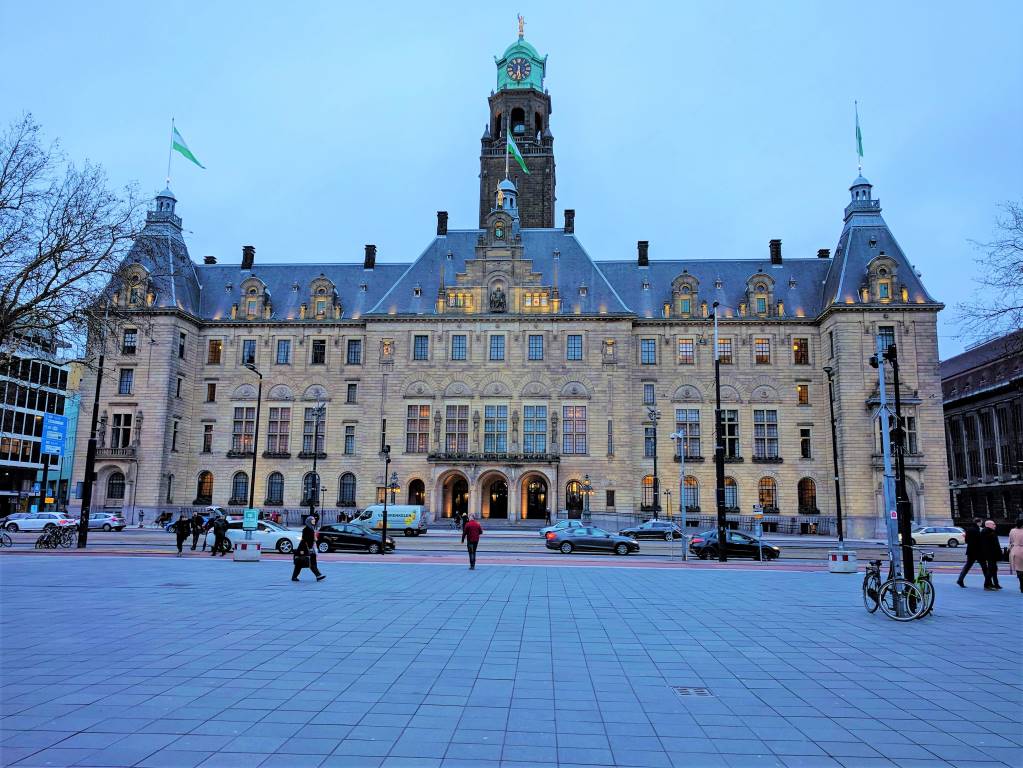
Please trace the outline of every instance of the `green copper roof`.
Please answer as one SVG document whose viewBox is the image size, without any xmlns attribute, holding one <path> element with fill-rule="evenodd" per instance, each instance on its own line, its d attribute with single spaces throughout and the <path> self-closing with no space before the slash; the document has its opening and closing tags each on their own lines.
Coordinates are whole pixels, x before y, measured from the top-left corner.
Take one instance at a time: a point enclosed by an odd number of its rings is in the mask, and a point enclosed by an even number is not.
<svg viewBox="0 0 1023 768">
<path fill-rule="evenodd" d="M 546 57 L 540 55 L 532 45 L 520 37 L 511 44 L 500 58 L 495 57 L 495 62 L 497 66 L 497 90 L 507 90 L 530 89 L 542 92 L 546 66 Z M 524 58 L 529 64 L 529 74 L 519 79 L 513 79 L 507 69 L 509 62 Z"/>
<path fill-rule="evenodd" d="M 530 57 L 534 59 L 540 60 L 541 58 L 536 49 L 522 38 L 518 38 L 515 42 L 508 46 L 504 53 L 502 58 L 509 58 L 516 54 Z"/>
</svg>

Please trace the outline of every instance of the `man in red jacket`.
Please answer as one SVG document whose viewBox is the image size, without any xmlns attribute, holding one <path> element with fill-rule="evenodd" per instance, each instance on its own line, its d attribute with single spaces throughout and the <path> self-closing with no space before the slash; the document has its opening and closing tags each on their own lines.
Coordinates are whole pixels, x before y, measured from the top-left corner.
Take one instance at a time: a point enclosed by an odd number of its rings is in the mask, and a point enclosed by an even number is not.
<svg viewBox="0 0 1023 768">
<path fill-rule="evenodd" d="M 483 532 L 482 527 L 473 514 L 464 525 L 462 529 L 461 541 L 466 543 L 469 559 L 470 569 L 475 569 L 476 555 L 479 539 Z"/>
</svg>

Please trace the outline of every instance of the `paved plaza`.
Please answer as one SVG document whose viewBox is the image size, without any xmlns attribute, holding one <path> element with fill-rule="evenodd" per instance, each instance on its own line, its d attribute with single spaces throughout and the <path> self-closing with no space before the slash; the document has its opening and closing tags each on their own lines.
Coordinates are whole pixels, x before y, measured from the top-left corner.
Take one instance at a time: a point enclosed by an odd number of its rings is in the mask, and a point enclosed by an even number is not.
<svg viewBox="0 0 1023 768">
<path fill-rule="evenodd" d="M 904 625 L 863 611 L 859 577 L 733 565 L 723 569 L 622 567 L 488 566 L 483 552 L 477 572 L 461 566 L 338 561 L 322 563 L 327 581 L 290 583 L 290 564 L 284 559 L 251 564 L 206 558 L 0 555 L 2 687 L 0 694 L 0 763 L 6 766 L 289 767 L 539 768 L 545 766 L 860 768 L 1016 767 L 1023 764 L 1023 679 L 1019 659 L 1023 601 L 1013 577 L 1003 574 L 1003 592 L 983 592 L 976 574 L 968 590 L 957 589 L 951 575 L 939 574 L 936 616 Z"/>
</svg>

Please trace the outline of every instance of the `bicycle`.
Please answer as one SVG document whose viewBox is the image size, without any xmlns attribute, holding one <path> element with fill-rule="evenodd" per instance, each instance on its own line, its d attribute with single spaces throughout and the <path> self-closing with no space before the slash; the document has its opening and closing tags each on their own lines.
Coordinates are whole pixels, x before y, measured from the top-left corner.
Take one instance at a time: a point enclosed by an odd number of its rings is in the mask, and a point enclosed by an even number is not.
<svg viewBox="0 0 1023 768">
<path fill-rule="evenodd" d="M 5 531 L 0 530 L 0 548 L 7 547 L 13 547 L 13 541 L 10 535 Z"/>
<path fill-rule="evenodd" d="M 925 603 L 921 612 L 915 618 L 922 618 L 930 614 L 933 610 L 935 599 L 935 592 L 932 580 L 932 572 L 928 569 L 926 564 L 934 560 L 934 552 L 921 552 L 921 556 L 914 584 L 923 596 Z"/>
<path fill-rule="evenodd" d="M 879 608 L 879 596 L 881 585 L 880 571 L 882 560 L 870 560 L 866 567 L 862 585 L 863 600 L 864 605 L 868 613 L 873 613 Z"/>
<path fill-rule="evenodd" d="M 889 564 L 889 578 L 882 583 L 880 573 L 882 560 L 873 560 L 868 563 L 865 571 L 862 588 L 864 606 L 869 613 L 874 613 L 879 607 L 887 617 L 900 621 L 909 621 L 929 615 L 933 609 L 935 594 L 930 572 L 925 563 L 933 561 L 933 553 L 927 552 L 922 554 L 920 567 L 913 581 L 902 578 L 893 578 L 891 564 Z"/>
</svg>

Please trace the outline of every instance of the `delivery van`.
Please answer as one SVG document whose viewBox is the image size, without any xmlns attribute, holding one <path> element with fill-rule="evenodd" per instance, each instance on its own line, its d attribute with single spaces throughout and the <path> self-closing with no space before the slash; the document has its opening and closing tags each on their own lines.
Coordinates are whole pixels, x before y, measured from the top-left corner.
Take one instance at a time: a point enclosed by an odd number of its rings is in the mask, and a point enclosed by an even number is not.
<svg viewBox="0 0 1023 768">
<path fill-rule="evenodd" d="M 403 530 L 405 536 L 416 536 L 427 533 L 427 526 L 425 508 L 421 505 L 387 505 L 387 526 L 389 531 Z M 365 508 L 352 523 L 374 530 L 382 530 L 384 504 L 375 504 Z"/>
</svg>

